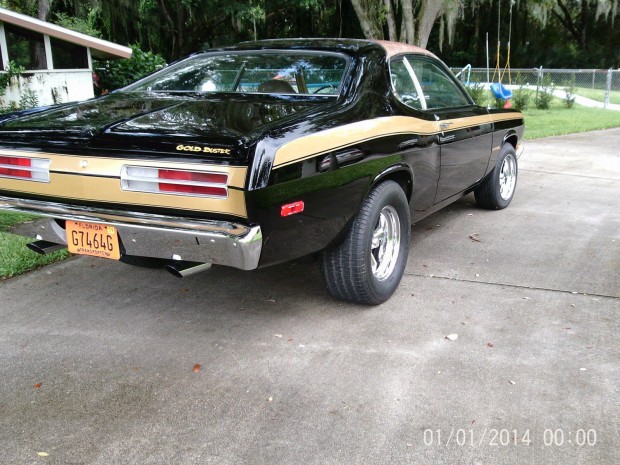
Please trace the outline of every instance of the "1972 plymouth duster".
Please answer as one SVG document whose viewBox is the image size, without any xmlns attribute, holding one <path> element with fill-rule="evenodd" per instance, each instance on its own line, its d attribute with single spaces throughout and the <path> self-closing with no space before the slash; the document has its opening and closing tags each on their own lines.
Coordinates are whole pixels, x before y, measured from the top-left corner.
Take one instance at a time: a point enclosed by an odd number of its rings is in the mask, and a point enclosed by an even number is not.
<svg viewBox="0 0 620 465">
<path fill-rule="evenodd" d="M 522 114 L 509 110 L 493 110 L 477 106 L 446 66 L 429 51 L 404 44 L 363 40 L 265 40 L 195 54 L 125 88 L 98 99 L 9 114 L 0 119 L 0 208 L 49 216 L 49 224 L 29 247 L 41 253 L 67 247 L 71 253 L 92 255 L 138 265 L 160 264 L 179 277 L 219 264 L 249 270 L 320 252 L 323 278 L 330 293 L 337 298 L 367 304 L 380 304 L 394 293 L 402 277 L 408 254 L 411 224 L 473 191 L 478 205 L 490 209 L 504 209 L 513 199 L 517 177 L 517 160 L 524 128 Z"/>
</svg>

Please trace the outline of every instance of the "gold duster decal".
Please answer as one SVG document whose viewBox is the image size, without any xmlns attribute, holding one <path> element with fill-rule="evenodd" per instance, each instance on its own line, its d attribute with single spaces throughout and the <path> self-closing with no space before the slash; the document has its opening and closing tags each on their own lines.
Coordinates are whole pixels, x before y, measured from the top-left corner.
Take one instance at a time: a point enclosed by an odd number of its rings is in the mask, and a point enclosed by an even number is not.
<svg viewBox="0 0 620 465">
<path fill-rule="evenodd" d="M 230 155 L 232 149 L 216 148 L 205 146 L 203 147 L 199 146 L 183 145 L 181 144 L 176 147 L 176 151 L 197 152 L 206 153 L 221 154 Z"/>
</svg>

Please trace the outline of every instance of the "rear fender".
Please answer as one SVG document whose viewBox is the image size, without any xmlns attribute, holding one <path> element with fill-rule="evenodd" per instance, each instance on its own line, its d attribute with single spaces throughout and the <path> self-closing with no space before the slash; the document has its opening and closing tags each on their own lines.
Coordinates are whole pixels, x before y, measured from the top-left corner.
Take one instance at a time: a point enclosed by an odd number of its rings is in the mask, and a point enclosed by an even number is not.
<svg viewBox="0 0 620 465">
<path fill-rule="evenodd" d="M 404 191 L 409 202 L 412 196 L 414 176 L 410 167 L 405 163 L 398 163 L 387 168 L 375 176 L 371 183 L 369 191 L 378 184 L 386 180 L 392 180 L 398 183 Z"/>
</svg>

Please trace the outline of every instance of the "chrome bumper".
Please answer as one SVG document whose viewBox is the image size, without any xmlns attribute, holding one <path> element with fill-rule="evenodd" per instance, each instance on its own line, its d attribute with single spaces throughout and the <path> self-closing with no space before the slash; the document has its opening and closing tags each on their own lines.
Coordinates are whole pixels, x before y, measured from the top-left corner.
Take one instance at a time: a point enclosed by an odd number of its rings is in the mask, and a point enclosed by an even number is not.
<svg viewBox="0 0 620 465">
<path fill-rule="evenodd" d="M 9 210 L 40 215 L 52 218 L 48 226 L 40 230 L 37 239 L 66 245 L 66 232 L 54 219 L 100 223 L 116 227 L 126 255 L 130 255 L 224 265 L 245 270 L 251 270 L 258 267 L 262 246 L 262 235 L 260 226 L 253 226 L 223 221 L 207 220 L 74 206 L 44 201 L 16 199 L 0 196 L 0 210 Z"/>
</svg>

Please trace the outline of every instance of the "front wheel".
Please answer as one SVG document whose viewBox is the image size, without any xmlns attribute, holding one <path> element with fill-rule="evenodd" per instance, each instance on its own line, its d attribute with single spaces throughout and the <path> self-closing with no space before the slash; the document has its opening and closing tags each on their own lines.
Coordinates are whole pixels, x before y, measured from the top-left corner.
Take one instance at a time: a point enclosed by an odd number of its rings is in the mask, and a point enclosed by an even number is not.
<svg viewBox="0 0 620 465">
<path fill-rule="evenodd" d="M 483 208 L 495 210 L 506 208 L 511 203 L 516 187 L 518 171 L 518 166 L 517 159 L 514 147 L 510 144 L 505 144 L 501 150 L 496 165 L 490 174 L 474 191 L 476 201 L 479 206 Z"/>
<path fill-rule="evenodd" d="M 395 181 L 385 181 L 373 188 L 365 200 L 341 243 L 323 251 L 321 264 L 323 278 L 330 294 L 339 299 L 363 304 L 376 305 L 386 301 L 395 291 L 402 277 L 407 260 L 411 225 L 408 201 L 402 188 Z"/>
</svg>

